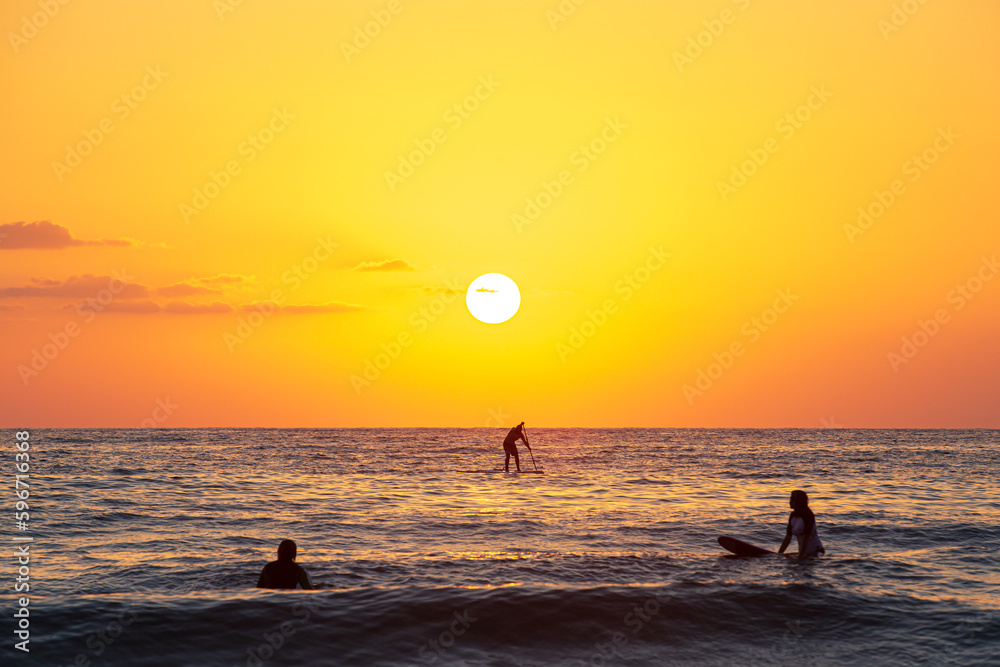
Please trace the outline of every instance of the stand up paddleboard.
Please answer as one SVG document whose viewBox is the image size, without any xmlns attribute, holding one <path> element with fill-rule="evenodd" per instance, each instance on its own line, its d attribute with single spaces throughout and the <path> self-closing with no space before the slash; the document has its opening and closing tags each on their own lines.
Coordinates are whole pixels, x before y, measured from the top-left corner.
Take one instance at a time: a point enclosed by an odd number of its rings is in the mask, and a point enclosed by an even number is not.
<svg viewBox="0 0 1000 667">
<path fill-rule="evenodd" d="M 738 556 L 752 556 L 773 555 L 777 553 L 742 541 L 728 536 L 721 536 L 717 538 L 719 543 L 725 549 Z"/>
<path fill-rule="evenodd" d="M 544 470 L 530 470 L 505 472 L 504 470 L 501 469 L 497 470 L 458 470 L 457 472 L 463 473 L 486 474 L 544 474 Z"/>
</svg>

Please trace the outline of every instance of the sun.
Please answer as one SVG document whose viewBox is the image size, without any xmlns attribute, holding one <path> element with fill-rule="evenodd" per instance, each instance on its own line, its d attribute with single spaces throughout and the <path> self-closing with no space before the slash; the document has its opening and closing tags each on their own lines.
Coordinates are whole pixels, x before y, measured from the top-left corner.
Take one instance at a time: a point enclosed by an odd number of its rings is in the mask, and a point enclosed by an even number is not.
<svg viewBox="0 0 1000 667">
<path fill-rule="evenodd" d="M 468 287 L 466 301 L 468 309 L 475 318 L 484 323 L 495 324 L 507 321 L 518 311 L 521 299 L 520 293 L 515 282 L 505 275 L 497 273 L 488 273 L 478 277 Z"/>
</svg>

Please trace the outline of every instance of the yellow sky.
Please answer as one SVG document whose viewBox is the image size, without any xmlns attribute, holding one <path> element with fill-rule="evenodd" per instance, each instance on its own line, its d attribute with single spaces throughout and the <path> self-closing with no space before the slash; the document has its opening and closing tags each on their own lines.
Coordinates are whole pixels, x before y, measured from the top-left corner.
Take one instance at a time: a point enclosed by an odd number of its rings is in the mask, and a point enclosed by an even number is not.
<svg viewBox="0 0 1000 667">
<path fill-rule="evenodd" d="M 454 0 L 322 2 L 223 1 L 43 3 L 17 0 L 0 8 L 7 44 L 0 57 L 5 103 L 1 108 L 0 318 L 3 425 L 76 426 L 370 426 L 527 424 L 577 426 L 1000 426 L 997 336 L 1000 320 L 996 178 L 1000 6 L 990 0 L 918 3 L 850 1 L 821 7 L 749 0 L 682 3 Z M 465 286 L 490 271 L 515 280 L 523 298 L 515 318 L 494 326 L 476 321 L 465 308 Z M 858 226 L 858 207 L 882 213 Z"/>
</svg>

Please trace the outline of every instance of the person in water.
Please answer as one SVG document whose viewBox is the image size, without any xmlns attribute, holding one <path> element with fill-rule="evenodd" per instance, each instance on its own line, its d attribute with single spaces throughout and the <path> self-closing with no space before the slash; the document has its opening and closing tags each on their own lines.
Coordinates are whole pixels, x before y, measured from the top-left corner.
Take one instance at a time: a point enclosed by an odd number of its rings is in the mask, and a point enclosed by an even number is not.
<svg viewBox="0 0 1000 667">
<path fill-rule="evenodd" d="M 295 542 L 289 539 L 284 539 L 279 545 L 277 551 L 278 560 L 267 563 L 262 570 L 257 584 L 257 588 L 280 589 L 295 589 L 299 584 L 305 590 L 312 590 L 313 586 L 305 569 L 294 562 L 296 557 L 297 547 Z"/>
<path fill-rule="evenodd" d="M 797 538 L 799 549 L 798 558 L 803 558 L 820 554 L 826 552 L 817 533 L 815 516 L 809 507 L 807 493 L 801 490 L 792 490 L 789 503 L 793 511 L 790 514 L 786 535 L 777 553 L 783 554 L 788 546 L 793 535 Z"/>
<path fill-rule="evenodd" d="M 512 455 L 514 457 L 517 471 L 520 472 L 519 457 L 517 448 L 515 442 L 519 439 L 523 440 L 525 445 L 531 450 L 523 430 L 524 422 L 510 429 L 503 443 L 503 447 L 506 455 L 505 462 L 504 471 L 509 473 L 509 460 Z"/>
</svg>

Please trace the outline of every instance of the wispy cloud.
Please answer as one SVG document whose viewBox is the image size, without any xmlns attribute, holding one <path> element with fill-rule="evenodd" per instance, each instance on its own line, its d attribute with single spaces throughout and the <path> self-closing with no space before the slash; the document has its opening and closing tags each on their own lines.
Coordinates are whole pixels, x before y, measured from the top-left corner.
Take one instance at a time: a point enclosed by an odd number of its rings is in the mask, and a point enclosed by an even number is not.
<svg viewBox="0 0 1000 667">
<path fill-rule="evenodd" d="M 181 301 L 173 301 L 164 305 L 148 300 L 138 300 L 140 301 L 123 302 L 113 301 L 102 308 L 102 312 L 112 312 L 128 314 L 149 314 L 162 313 L 186 315 L 211 314 L 223 314 L 235 312 L 234 307 L 226 303 L 218 302 L 207 304 L 190 303 Z"/>
<path fill-rule="evenodd" d="M 200 295 L 207 294 L 219 294 L 220 290 L 200 285 L 194 285 L 188 282 L 180 282 L 172 285 L 158 288 L 154 291 L 157 296 L 170 297 L 179 297 Z"/>
<path fill-rule="evenodd" d="M 209 285 L 235 286 L 253 279 L 245 276 L 233 275 L 222 275 L 205 278 L 192 279 L 157 288 L 151 288 L 133 283 L 126 284 L 114 277 L 85 274 L 61 280 L 41 278 L 33 278 L 25 285 L 0 288 L 0 298 L 48 297 L 57 298 L 71 298 L 92 297 L 113 284 L 115 289 L 119 290 L 115 295 L 116 299 L 137 299 L 147 297 L 154 297 L 174 298 L 220 294 L 222 290 Z"/>
<path fill-rule="evenodd" d="M 72 276 L 63 281 L 40 278 L 32 278 L 26 286 L 0 288 L 0 298 L 29 297 L 75 298 L 92 297 L 114 283 L 118 291 L 115 295 L 116 299 L 134 299 L 148 296 L 149 290 L 144 286 L 132 283 L 125 283 L 118 279 L 111 276 L 98 276 L 90 274 Z"/>
<path fill-rule="evenodd" d="M 494 293 L 498 292 L 498 290 L 489 289 L 484 287 L 481 287 L 476 290 L 477 292 Z"/>
<path fill-rule="evenodd" d="M 379 261 L 362 262 L 352 269 L 354 271 L 377 271 L 381 272 L 398 271 L 415 271 L 418 267 L 403 259 L 391 259 Z"/>
<path fill-rule="evenodd" d="M 232 274 L 219 274 L 214 276 L 195 279 L 190 282 L 199 282 L 204 285 L 234 284 L 241 283 L 255 282 L 256 278 L 252 275 Z"/>
<path fill-rule="evenodd" d="M 138 245 L 135 241 L 128 239 L 109 239 L 88 241 L 74 238 L 68 228 L 48 221 L 38 221 L 30 223 L 22 221 L 0 225 L 0 250 L 31 249 L 58 249 L 83 246 L 114 246 L 127 247 Z"/>
<path fill-rule="evenodd" d="M 154 313 L 162 312 L 162 306 L 150 300 L 139 300 L 137 301 L 113 301 L 107 304 L 102 307 L 102 312 L 112 312 L 137 314 Z"/>
<path fill-rule="evenodd" d="M 223 291 L 199 283 L 217 284 L 231 286 L 254 280 L 252 277 L 231 274 L 200 278 L 195 278 L 158 288 L 151 288 L 133 283 L 127 283 L 115 277 L 86 274 L 61 280 L 32 278 L 27 285 L 0 288 L 0 298 L 26 298 L 43 297 L 73 299 L 91 299 L 109 289 L 117 290 L 112 301 L 102 305 L 102 311 L 130 314 L 222 314 L 240 311 L 245 312 L 266 308 L 271 311 L 292 314 L 332 314 L 372 310 L 367 306 L 336 301 L 314 304 L 291 304 L 277 305 L 270 301 L 265 301 L 234 305 L 218 301 L 207 303 L 197 302 L 197 297 L 212 294 L 218 294 Z M 0 311 L 23 310 L 22 305 L 0 305 Z M 89 303 L 81 301 L 60 307 L 70 309 Z M 194 303 L 179 297 L 195 297 Z M 159 298 L 173 299 L 164 304 Z"/>
<path fill-rule="evenodd" d="M 436 285 L 426 285 L 422 286 L 419 286 L 400 288 L 401 291 L 406 292 L 416 292 L 423 295 L 450 294 L 463 294 L 467 291 L 465 289 Z"/>
<path fill-rule="evenodd" d="M 330 302 L 322 304 L 294 304 L 278 305 L 269 301 L 257 302 L 236 306 L 221 302 L 203 303 L 193 303 L 175 300 L 163 305 L 147 299 L 134 301 L 112 302 L 103 307 L 102 311 L 138 315 L 153 314 L 201 315 L 224 314 L 236 312 L 257 312 L 262 309 L 271 312 L 289 314 L 331 314 L 355 312 L 369 310 L 367 306 L 338 302 Z"/>
<path fill-rule="evenodd" d="M 217 314 L 234 312 L 235 309 L 229 304 L 218 302 L 214 302 L 210 304 L 194 304 L 178 301 L 174 301 L 167 304 L 163 307 L 163 312 L 177 314 Z"/>
<path fill-rule="evenodd" d="M 369 310 L 369 308 L 365 306 L 340 302 L 329 302 L 322 304 L 295 304 L 279 305 L 269 301 L 265 301 L 245 305 L 240 308 L 244 311 L 255 311 L 261 309 L 271 309 L 275 312 L 280 312 L 294 314 L 348 313 Z"/>
</svg>

